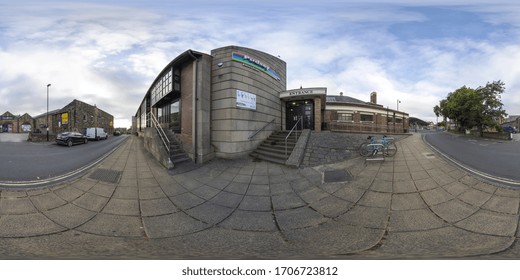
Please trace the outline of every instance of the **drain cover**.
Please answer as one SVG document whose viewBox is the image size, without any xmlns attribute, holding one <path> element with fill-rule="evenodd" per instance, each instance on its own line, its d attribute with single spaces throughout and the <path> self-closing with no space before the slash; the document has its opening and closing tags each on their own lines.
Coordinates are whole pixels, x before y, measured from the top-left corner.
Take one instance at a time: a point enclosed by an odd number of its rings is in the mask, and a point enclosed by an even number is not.
<svg viewBox="0 0 520 280">
<path fill-rule="evenodd" d="M 352 179 L 352 175 L 346 170 L 330 170 L 324 172 L 324 181 L 325 183 L 338 182 L 342 182 L 349 181 Z"/>
<path fill-rule="evenodd" d="M 91 179 L 102 181 L 110 183 L 116 183 L 119 181 L 122 172 L 120 171 L 105 169 L 97 169 L 88 177 Z"/>
</svg>

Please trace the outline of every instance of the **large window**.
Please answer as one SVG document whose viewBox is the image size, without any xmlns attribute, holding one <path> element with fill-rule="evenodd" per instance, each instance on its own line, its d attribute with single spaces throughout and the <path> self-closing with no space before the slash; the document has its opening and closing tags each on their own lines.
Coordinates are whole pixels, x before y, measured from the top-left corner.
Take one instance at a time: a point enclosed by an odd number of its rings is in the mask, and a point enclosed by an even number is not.
<svg viewBox="0 0 520 280">
<path fill-rule="evenodd" d="M 370 113 L 361 113 L 361 118 L 361 122 L 373 122 L 374 120 L 374 114 Z"/>
<path fill-rule="evenodd" d="M 181 128 L 180 115 L 180 100 L 178 100 L 170 104 L 170 128 L 171 130 L 180 132 Z"/>
<path fill-rule="evenodd" d="M 342 112 L 338 112 L 338 118 L 337 120 L 341 122 L 352 122 L 353 120 L 353 114 L 351 113 Z"/>
<path fill-rule="evenodd" d="M 158 102 L 164 97 L 173 91 L 176 92 L 180 92 L 180 69 L 171 69 L 163 74 L 160 79 L 158 79 L 151 89 L 151 104 L 154 105 Z"/>
<path fill-rule="evenodd" d="M 159 108 L 158 109 L 159 122 L 163 124 L 166 124 L 168 128 L 175 132 L 180 132 L 181 130 L 181 125 L 180 104 L 180 99 L 177 100 L 171 103 L 165 105 Z"/>
<path fill-rule="evenodd" d="M 156 103 L 163 97 L 167 94 L 172 91 L 172 71 L 171 69 L 167 72 L 156 82 L 152 88 L 151 97 L 152 101 L 152 105 Z"/>
</svg>

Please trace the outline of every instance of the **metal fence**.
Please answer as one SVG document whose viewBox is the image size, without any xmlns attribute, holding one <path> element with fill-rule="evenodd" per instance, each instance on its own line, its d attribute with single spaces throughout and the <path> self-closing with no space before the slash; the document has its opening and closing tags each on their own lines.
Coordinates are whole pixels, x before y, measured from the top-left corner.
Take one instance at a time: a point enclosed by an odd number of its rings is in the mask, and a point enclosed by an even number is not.
<svg viewBox="0 0 520 280">
<path fill-rule="evenodd" d="M 377 124 L 370 122 L 349 122 L 331 121 L 328 125 L 329 131 L 344 132 L 362 132 L 385 133 L 404 133 L 403 124 L 401 123 L 390 123 L 387 125 L 383 125 Z"/>
</svg>

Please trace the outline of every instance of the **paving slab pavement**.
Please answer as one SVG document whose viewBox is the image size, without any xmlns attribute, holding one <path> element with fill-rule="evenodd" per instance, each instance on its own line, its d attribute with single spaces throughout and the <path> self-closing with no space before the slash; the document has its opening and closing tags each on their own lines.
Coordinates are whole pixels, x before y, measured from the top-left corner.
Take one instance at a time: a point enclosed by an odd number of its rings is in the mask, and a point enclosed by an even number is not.
<svg viewBox="0 0 520 280">
<path fill-rule="evenodd" d="M 0 254 L 2 258 L 59 259 L 106 259 L 266 258 L 270 259 L 315 258 L 518 258 L 520 254 L 518 222 L 519 218 L 520 190 L 485 184 L 433 154 L 418 133 L 397 142 L 399 153 L 383 162 L 366 162 L 360 157 L 332 164 L 296 169 L 246 158 L 234 160 L 214 160 L 191 171 L 171 175 L 144 150 L 141 140 L 133 136 L 98 166 L 76 181 L 52 187 L 28 190 L 0 190 Z M 342 175 L 325 183 L 324 174 L 332 174 L 340 169 Z M 99 176 L 99 172 L 116 177 Z"/>
</svg>

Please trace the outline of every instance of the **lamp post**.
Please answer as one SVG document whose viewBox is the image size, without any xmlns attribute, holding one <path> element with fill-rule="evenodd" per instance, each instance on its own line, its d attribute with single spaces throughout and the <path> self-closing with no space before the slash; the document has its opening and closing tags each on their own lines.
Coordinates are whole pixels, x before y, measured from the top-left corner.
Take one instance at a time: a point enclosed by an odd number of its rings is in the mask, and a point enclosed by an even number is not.
<svg viewBox="0 0 520 280">
<path fill-rule="evenodd" d="M 48 84 L 47 87 L 47 105 L 46 122 L 46 138 L 48 142 L 49 140 L 49 88 L 51 85 L 52 84 Z"/>
<path fill-rule="evenodd" d="M 399 100 L 397 100 L 397 111 L 399 111 L 399 103 L 401 103 L 401 101 Z"/>
</svg>

